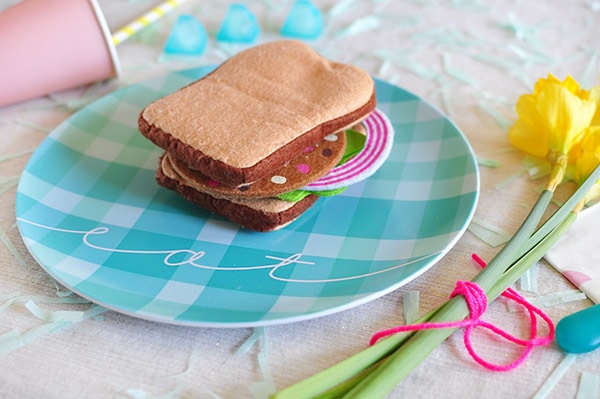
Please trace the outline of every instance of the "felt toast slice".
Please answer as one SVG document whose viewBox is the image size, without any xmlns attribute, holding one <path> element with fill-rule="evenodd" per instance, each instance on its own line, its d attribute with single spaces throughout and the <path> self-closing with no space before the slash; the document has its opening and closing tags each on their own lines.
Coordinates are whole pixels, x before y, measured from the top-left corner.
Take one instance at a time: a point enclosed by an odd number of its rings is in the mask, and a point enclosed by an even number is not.
<svg viewBox="0 0 600 399">
<path fill-rule="evenodd" d="M 354 66 L 327 60 L 300 41 L 288 40 L 260 45 L 241 52 L 222 64 L 210 74 L 171 94 L 148 105 L 141 113 L 138 120 L 140 131 L 152 141 L 188 166 L 223 184 L 237 186 L 261 179 L 309 146 L 330 134 L 348 127 L 367 116 L 376 106 L 374 81 L 364 70 Z"/>
</svg>

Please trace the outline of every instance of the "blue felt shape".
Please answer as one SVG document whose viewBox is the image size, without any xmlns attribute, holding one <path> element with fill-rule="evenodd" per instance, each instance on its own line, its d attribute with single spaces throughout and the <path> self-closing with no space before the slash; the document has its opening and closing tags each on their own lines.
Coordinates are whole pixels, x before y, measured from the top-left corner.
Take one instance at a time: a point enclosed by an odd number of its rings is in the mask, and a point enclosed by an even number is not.
<svg viewBox="0 0 600 399">
<path fill-rule="evenodd" d="M 196 18 L 191 15 L 184 14 L 179 16 L 173 28 L 170 33 L 165 46 L 164 53 L 170 55 L 174 55 L 197 56 L 202 54 L 206 47 L 208 40 L 208 36 L 204 27 Z"/>
<path fill-rule="evenodd" d="M 218 41 L 238 43 L 253 43 L 257 38 L 260 32 L 259 25 L 255 16 L 244 4 L 231 4 L 217 34 L 216 38 Z"/>
<path fill-rule="evenodd" d="M 585 353 L 590 352 L 600 347 L 600 304 L 597 304 L 572 314 L 560 320 L 556 327 L 556 340 L 561 349 L 568 353 Z"/>
<path fill-rule="evenodd" d="M 284 36 L 301 39 L 312 40 L 319 37 L 323 30 L 323 18 L 320 10 L 309 0 L 296 0 L 293 5 L 281 29 L 280 33 Z"/>
</svg>

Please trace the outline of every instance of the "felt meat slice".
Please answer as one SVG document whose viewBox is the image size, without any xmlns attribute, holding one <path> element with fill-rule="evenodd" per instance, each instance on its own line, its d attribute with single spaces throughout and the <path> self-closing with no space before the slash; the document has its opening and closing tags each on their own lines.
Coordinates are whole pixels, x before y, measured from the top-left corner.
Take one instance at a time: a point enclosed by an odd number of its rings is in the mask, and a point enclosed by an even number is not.
<svg viewBox="0 0 600 399">
<path fill-rule="evenodd" d="M 301 188 L 327 174 L 332 168 L 338 164 L 345 152 L 346 142 L 346 135 L 343 131 L 327 136 L 319 143 L 305 148 L 300 155 L 289 161 L 280 168 L 261 180 L 251 183 L 238 186 L 228 186 L 210 178 L 197 171 L 190 169 L 181 161 L 173 157 L 168 152 L 163 156 L 162 163 L 169 163 L 169 167 L 173 169 L 183 178 L 188 181 L 192 181 L 206 192 L 211 193 L 217 193 L 230 197 L 262 198 L 267 197 L 272 197 Z"/>
</svg>

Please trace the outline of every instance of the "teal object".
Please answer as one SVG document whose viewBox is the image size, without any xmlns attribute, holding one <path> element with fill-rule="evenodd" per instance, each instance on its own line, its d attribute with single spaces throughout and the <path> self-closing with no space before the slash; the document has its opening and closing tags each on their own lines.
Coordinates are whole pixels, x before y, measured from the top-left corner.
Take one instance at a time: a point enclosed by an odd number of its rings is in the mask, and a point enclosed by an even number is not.
<svg viewBox="0 0 600 399">
<path fill-rule="evenodd" d="M 260 28 L 257 20 L 254 14 L 243 4 L 234 4 L 230 5 L 218 32 L 215 38 L 219 41 L 225 42 L 249 44 L 255 42 L 260 32 Z"/>
<path fill-rule="evenodd" d="M 323 30 L 323 18 L 320 10 L 309 0 L 296 0 L 293 5 L 291 10 L 282 27 L 280 33 L 284 36 L 307 40 L 313 40 L 318 38 L 321 34 Z"/>
<path fill-rule="evenodd" d="M 333 197 L 322 198 L 296 221 L 272 233 L 255 233 L 241 228 L 190 203 L 154 182 L 154 174 L 162 151 L 138 132 L 137 116 L 147 104 L 209 74 L 214 66 L 169 73 L 116 91 L 78 111 L 48 135 L 29 160 L 17 189 L 16 208 L 17 223 L 25 244 L 44 270 L 70 290 L 104 307 L 139 318 L 179 325 L 211 327 L 252 327 L 305 320 L 338 312 L 370 301 L 396 289 L 425 272 L 446 255 L 464 233 L 474 213 L 479 193 L 479 175 L 474 155 L 464 136 L 450 120 L 417 96 L 384 81 L 375 80 L 378 109 L 388 116 L 395 130 L 394 145 L 388 158 L 376 174 Z"/>
<path fill-rule="evenodd" d="M 208 40 L 208 35 L 203 25 L 193 16 L 184 14 L 179 16 L 173 28 L 170 33 L 164 48 L 164 53 L 168 55 L 199 56 L 204 53 Z"/>
<path fill-rule="evenodd" d="M 556 339 L 558 344 L 565 352 L 572 353 L 584 353 L 592 351 L 600 347 L 600 303 L 568 316 L 560 320 L 556 328 Z"/>
</svg>

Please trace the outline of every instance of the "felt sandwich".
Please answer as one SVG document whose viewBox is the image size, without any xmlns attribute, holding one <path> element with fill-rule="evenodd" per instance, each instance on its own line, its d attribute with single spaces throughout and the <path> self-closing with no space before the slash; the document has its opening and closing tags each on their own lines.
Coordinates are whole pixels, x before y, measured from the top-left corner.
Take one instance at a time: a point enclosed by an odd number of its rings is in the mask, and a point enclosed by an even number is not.
<svg viewBox="0 0 600 399">
<path fill-rule="evenodd" d="M 239 53 L 202 78 L 152 103 L 141 111 L 138 122 L 141 133 L 165 151 L 160 160 L 156 175 L 159 184 L 176 192 L 195 204 L 221 215 L 242 226 L 256 231 L 271 231 L 290 223 L 312 206 L 319 196 L 338 192 L 348 184 L 372 174 L 381 164 L 389 152 L 393 133 L 385 116 L 376 110 L 375 87 L 373 80 L 366 72 L 355 66 L 329 61 L 301 42 L 292 40 L 262 44 Z M 366 136 L 349 129 L 362 122 Z"/>
</svg>

